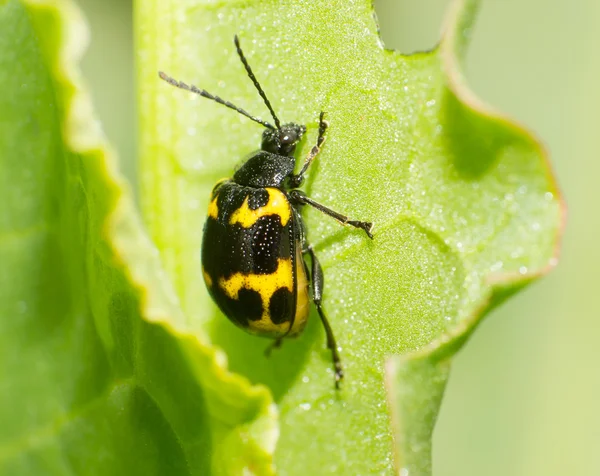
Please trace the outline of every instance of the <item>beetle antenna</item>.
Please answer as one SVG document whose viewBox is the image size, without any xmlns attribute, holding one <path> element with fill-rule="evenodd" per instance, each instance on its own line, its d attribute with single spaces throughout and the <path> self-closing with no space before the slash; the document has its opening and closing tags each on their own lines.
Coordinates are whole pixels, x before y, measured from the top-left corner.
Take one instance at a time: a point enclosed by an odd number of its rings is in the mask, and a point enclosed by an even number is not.
<svg viewBox="0 0 600 476">
<path fill-rule="evenodd" d="M 234 36 L 234 41 L 238 55 L 239 55 L 240 59 L 244 66 L 249 77 L 252 81 L 270 112 L 274 120 L 277 129 L 281 129 L 281 124 L 272 107 L 270 102 L 255 76 L 248 62 L 245 57 L 240 45 L 239 39 L 237 35 Z"/>
<path fill-rule="evenodd" d="M 181 81 L 179 81 L 169 76 L 160 70 L 159 77 L 171 85 L 184 90 L 192 92 L 201 96 L 212 100 L 229 108 L 234 110 L 252 120 L 253 121 L 258 123 L 269 129 L 274 130 L 276 129 L 273 125 L 254 116 L 253 116 L 246 111 L 223 99 L 193 85 L 189 85 Z M 277 130 L 279 127 L 279 121 L 277 121 Z"/>
</svg>

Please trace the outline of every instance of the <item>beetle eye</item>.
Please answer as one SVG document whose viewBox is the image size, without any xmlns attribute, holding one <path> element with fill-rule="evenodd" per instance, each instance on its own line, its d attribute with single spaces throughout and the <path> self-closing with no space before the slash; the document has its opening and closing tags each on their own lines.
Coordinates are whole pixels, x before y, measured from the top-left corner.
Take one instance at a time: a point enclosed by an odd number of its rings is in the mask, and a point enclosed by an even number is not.
<svg viewBox="0 0 600 476">
<path fill-rule="evenodd" d="M 285 145 L 292 143 L 292 139 L 290 135 L 284 135 L 281 139 L 281 143 Z"/>
</svg>

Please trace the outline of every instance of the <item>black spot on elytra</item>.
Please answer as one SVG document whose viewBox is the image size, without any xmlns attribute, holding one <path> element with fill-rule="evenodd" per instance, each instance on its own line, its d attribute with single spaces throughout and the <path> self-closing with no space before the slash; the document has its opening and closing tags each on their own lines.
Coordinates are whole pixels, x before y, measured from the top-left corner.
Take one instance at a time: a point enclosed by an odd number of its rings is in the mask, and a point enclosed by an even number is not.
<svg viewBox="0 0 600 476">
<path fill-rule="evenodd" d="M 281 287 L 274 292 L 269 303 L 269 308 L 271 321 L 275 324 L 280 324 L 290 321 L 293 310 L 293 297 L 291 292 L 286 287 Z"/>
<path fill-rule="evenodd" d="M 263 310 L 261 297 L 258 292 L 250 289 L 240 288 L 238 295 L 238 299 L 228 299 L 228 306 L 231 312 L 226 313 L 228 317 L 236 319 L 238 324 L 244 327 L 248 327 L 248 321 L 255 321 L 261 319 Z"/>
<path fill-rule="evenodd" d="M 252 249 L 254 265 L 253 272 L 259 274 L 270 274 L 276 271 L 278 266 L 278 258 L 290 255 L 289 246 L 290 248 L 289 240 L 282 240 L 282 235 L 284 231 L 279 215 L 268 215 L 259 218 L 250 230 L 252 234 Z M 287 248 L 282 250 L 282 245 Z"/>
<path fill-rule="evenodd" d="M 255 210 L 262 207 L 266 206 L 269 202 L 270 197 L 269 192 L 265 189 L 254 189 L 248 196 L 248 206 L 251 210 Z"/>
<path fill-rule="evenodd" d="M 251 228 L 244 228 L 240 225 L 225 225 L 219 220 L 215 220 L 209 217 L 206 221 L 202 246 L 202 262 L 206 271 L 211 277 L 226 278 L 237 272 L 245 274 L 271 274 L 277 270 L 279 259 L 289 259 L 294 248 L 291 224 L 282 227 L 279 215 L 267 215 L 259 218 Z"/>
</svg>

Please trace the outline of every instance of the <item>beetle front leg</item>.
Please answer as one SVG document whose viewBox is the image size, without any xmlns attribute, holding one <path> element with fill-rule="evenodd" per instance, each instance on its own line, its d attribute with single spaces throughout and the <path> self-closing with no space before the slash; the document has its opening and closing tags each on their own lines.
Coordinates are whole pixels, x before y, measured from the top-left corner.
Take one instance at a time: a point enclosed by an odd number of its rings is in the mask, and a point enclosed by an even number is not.
<svg viewBox="0 0 600 476">
<path fill-rule="evenodd" d="M 318 134 L 317 143 L 313 146 L 311 150 L 307 156 L 303 165 L 299 173 L 290 177 L 290 184 L 291 188 L 295 188 L 300 186 L 304 179 L 304 175 L 309 166 L 319 153 L 323 144 L 325 140 L 325 132 L 328 126 L 328 122 L 324 120 L 325 111 L 320 113 L 319 124 L 319 130 Z"/>
<path fill-rule="evenodd" d="M 308 246 L 302 253 L 308 253 L 311 257 L 312 270 L 311 274 L 311 278 L 313 294 L 313 301 L 316 307 L 326 333 L 327 345 L 331 352 L 335 375 L 335 387 L 339 390 L 340 382 L 343 378 L 343 370 L 335 338 L 331 327 L 326 317 L 322 308 L 322 297 L 324 278 L 321 266 L 311 246 Z"/>
</svg>

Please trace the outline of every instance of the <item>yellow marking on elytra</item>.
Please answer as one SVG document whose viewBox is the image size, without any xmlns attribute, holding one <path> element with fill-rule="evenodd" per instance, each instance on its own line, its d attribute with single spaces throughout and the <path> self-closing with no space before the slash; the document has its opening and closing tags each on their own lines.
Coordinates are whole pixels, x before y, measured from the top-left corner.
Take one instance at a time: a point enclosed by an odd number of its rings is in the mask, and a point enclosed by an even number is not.
<svg viewBox="0 0 600 476">
<path fill-rule="evenodd" d="M 293 293 L 293 277 L 292 262 L 290 258 L 284 259 L 279 258 L 278 261 L 278 266 L 275 272 L 270 274 L 250 274 L 236 273 L 228 278 L 219 277 L 219 285 L 226 295 L 232 299 L 238 299 L 238 294 L 241 288 L 254 290 L 260 295 L 262 303 L 262 315 L 260 320 L 256 321 L 251 321 L 250 326 L 256 330 L 260 330 L 280 332 L 285 332 L 289 326 L 287 322 L 277 326 L 271 321 L 270 317 L 269 304 L 272 296 L 278 289 L 284 287 Z"/>
<path fill-rule="evenodd" d="M 217 220 L 218 216 L 218 207 L 217 203 L 218 193 L 217 195 L 210 203 L 208 209 L 208 216 L 216 220 Z"/>
<path fill-rule="evenodd" d="M 217 200 L 219 194 L 218 191 L 215 194 L 214 191 L 220 184 L 229 180 L 229 178 L 222 178 L 218 180 L 213 188 L 213 198 L 209 204 L 208 211 L 208 216 L 216 220 L 217 220 L 219 211 L 218 209 Z"/>
<path fill-rule="evenodd" d="M 208 288 L 212 287 L 213 283 L 212 277 L 204 270 L 204 267 L 202 271 L 203 272 L 203 276 L 206 284 Z"/>
<path fill-rule="evenodd" d="M 291 210 L 290 205 L 284 193 L 276 188 L 265 188 L 269 195 L 269 199 L 266 205 L 255 210 L 250 209 L 248 205 L 248 196 L 244 201 L 240 207 L 235 212 L 231 214 L 229 222 L 232 225 L 237 223 L 243 227 L 248 228 L 255 224 L 258 219 L 264 216 L 271 215 L 276 215 L 280 216 L 282 226 L 286 225 L 290 219 L 291 215 Z"/>
</svg>

